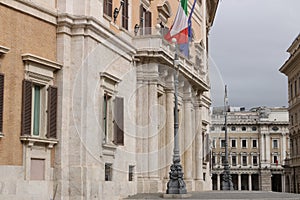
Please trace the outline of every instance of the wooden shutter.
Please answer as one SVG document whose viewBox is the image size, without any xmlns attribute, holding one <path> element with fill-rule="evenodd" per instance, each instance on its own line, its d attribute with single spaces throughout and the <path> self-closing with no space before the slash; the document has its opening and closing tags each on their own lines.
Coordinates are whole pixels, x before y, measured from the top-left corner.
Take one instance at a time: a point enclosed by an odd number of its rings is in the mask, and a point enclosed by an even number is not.
<svg viewBox="0 0 300 200">
<path fill-rule="evenodd" d="M 32 110 L 32 88 L 33 84 L 31 81 L 27 80 L 23 80 L 23 93 L 22 112 L 22 130 L 21 135 L 31 135 L 31 128 Z"/>
<path fill-rule="evenodd" d="M 117 97 L 115 98 L 114 113 L 114 143 L 120 145 L 124 145 L 124 99 L 119 97 Z"/>
<path fill-rule="evenodd" d="M 151 12 L 147 11 L 145 14 L 145 30 L 146 28 L 145 33 L 146 35 L 150 35 L 151 34 L 151 30 L 152 24 L 151 25 L 152 21 L 152 16 Z"/>
<path fill-rule="evenodd" d="M 104 0 L 103 7 L 103 13 L 108 16 L 111 17 L 112 17 L 112 0 Z"/>
<path fill-rule="evenodd" d="M 128 0 L 124 0 L 124 4 L 122 8 L 122 27 L 126 29 L 127 31 L 128 29 L 128 17 L 129 19 L 128 12 L 128 6 L 129 8 Z"/>
<path fill-rule="evenodd" d="M 1 74 L 0 72 L 0 132 L 3 133 L 3 114 L 4 98 L 4 74 Z"/>
<path fill-rule="evenodd" d="M 53 86 L 49 86 L 48 91 L 48 112 L 47 129 L 47 137 L 50 138 L 57 138 L 57 88 Z"/>
<path fill-rule="evenodd" d="M 139 32 L 140 30 L 140 35 L 143 35 L 144 23 L 144 18 L 143 13 L 144 15 L 144 9 L 142 5 L 140 5 L 140 23 L 139 28 L 140 26 Z"/>
</svg>

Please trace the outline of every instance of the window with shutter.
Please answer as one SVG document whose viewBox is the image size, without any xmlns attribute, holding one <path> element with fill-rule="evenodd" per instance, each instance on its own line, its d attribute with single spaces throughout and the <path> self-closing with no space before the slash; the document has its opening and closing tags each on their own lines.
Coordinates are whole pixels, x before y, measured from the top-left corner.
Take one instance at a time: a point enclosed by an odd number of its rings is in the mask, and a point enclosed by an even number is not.
<svg viewBox="0 0 300 200">
<path fill-rule="evenodd" d="M 146 10 L 143 6 L 144 5 L 140 5 L 140 35 L 149 35 L 151 34 L 152 24 L 152 16 L 151 12 L 147 11 Z"/>
<path fill-rule="evenodd" d="M 143 35 L 144 33 L 144 20 L 145 16 L 144 15 L 146 14 L 143 14 L 147 11 L 145 9 L 141 4 L 140 7 L 140 27 L 139 25 L 140 29 L 139 28 L 140 32 L 140 35 Z"/>
<path fill-rule="evenodd" d="M 104 0 L 103 11 L 104 14 L 110 17 L 112 17 L 112 0 Z"/>
<path fill-rule="evenodd" d="M 151 32 L 152 26 L 152 16 L 151 12 L 147 11 L 145 14 L 145 33 L 146 35 L 150 35 L 152 31 Z"/>
<path fill-rule="evenodd" d="M 120 145 L 124 145 L 124 99 L 119 97 L 117 97 L 115 98 L 114 115 L 114 143 Z"/>
<path fill-rule="evenodd" d="M 44 138 L 56 138 L 57 109 L 57 88 L 53 86 L 49 86 L 46 91 L 46 86 L 37 84 L 29 80 L 23 80 L 23 100 L 22 123 L 22 136 L 32 136 Z M 46 110 L 46 105 L 49 107 Z"/>
<path fill-rule="evenodd" d="M 0 73 L 0 135 L 4 134 L 3 133 L 3 114 L 4 98 L 4 74 Z"/>
<path fill-rule="evenodd" d="M 128 29 L 128 21 L 129 17 L 128 13 L 129 15 L 128 11 L 129 7 L 128 0 L 124 0 L 124 4 L 122 8 L 122 27 L 126 29 L 127 31 Z"/>
</svg>

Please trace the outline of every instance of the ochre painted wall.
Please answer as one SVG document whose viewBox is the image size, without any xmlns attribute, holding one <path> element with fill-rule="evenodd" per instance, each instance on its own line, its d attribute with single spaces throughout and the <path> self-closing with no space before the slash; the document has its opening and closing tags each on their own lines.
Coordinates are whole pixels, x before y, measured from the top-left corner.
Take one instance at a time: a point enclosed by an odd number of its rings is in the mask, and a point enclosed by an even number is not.
<svg viewBox="0 0 300 200">
<path fill-rule="evenodd" d="M 1 29 L 0 40 L 0 45 L 7 47 L 11 50 L 0 58 L 0 72 L 5 74 L 4 106 L 3 125 L 3 134 L 5 135 L 0 141 L 0 165 L 22 165 L 23 156 L 22 155 L 22 144 L 20 140 L 21 126 L 22 89 L 22 81 L 24 78 L 24 66 L 21 55 L 25 53 L 29 53 L 54 61 L 56 60 L 56 29 L 55 25 L 46 22 L 4 6 L 0 4 L 0 25 Z"/>
</svg>

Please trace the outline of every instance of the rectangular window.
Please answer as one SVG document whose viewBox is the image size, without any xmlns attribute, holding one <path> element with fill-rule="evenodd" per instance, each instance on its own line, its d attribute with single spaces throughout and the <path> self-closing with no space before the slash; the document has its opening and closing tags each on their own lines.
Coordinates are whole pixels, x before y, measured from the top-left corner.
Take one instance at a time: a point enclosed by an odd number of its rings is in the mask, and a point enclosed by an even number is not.
<svg viewBox="0 0 300 200">
<path fill-rule="evenodd" d="M 30 171 L 30 179 L 33 180 L 44 180 L 45 178 L 45 160 L 43 159 L 37 159 L 31 158 Z"/>
<path fill-rule="evenodd" d="M 112 164 L 110 163 L 105 163 L 105 181 L 112 181 Z"/>
<path fill-rule="evenodd" d="M 129 13 L 128 11 L 129 7 L 128 0 L 124 0 L 124 4 L 122 8 L 122 27 L 126 29 L 127 31 L 128 29 Z"/>
<path fill-rule="evenodd" d="M 216 163 L 215 159 L 217 158 L 214 156 L 212 156 L 212 164 L 214 167 Z"/>
<path fill-rule="evenodd" d="M 237 160 L 236 156 L 232 156 L 232 166 L 236 166 L 237 164 Z"/>
<path fill-rule="evenodd" d="M 253 165 L 256 166 L 258 165 L 258 158 L 257 160 L 258 157 L 257 156 L 253 156 Z"/>
<path fill-rule="evenodd" d="M 221 148 L 225 148 L 225 144 L 226 146 L 225 141 L 224 138 L 223 140 L 222 138 L 220 142 L 221 144 Z"/>
<path fill-rule="evenodd" d="M 146 9 L 142 6 L 144 5 L 140 5 L 140 34 L 143 35 L 150 35 L 152 31 L 151 32 L 152 22 L 152 13 L 148 11 L 146 11 Z"/>
<path fill-rule="evenodd" d="M 247 166 L 247 156 L 242 156 L 242 162 L 243 166 Z"/>
<path fill-rule="evenodd" d="M 104 0 L 103 11 L 104 14 L 110 17 L 112 17 L 112 0 Z"/>
<path fill-rule="evenodd" d="M 51 138 L 56 138 L 56 133 L 57 111 L 57 88 L 53 86 L 49 86 L 46 91 L 46 86 L 35 84 L 29 80 L 23 80 L 23 88 L 22 123 L 22 135 L 37 136 Z M 46 110 L 46 105 L 49 107 Z M 46 97 L 48 93 L 48 98 Z"/>
<path fill-rule="evenodd" d="M 216 146 L 216 140 L 214 138 L 212 142 L 212 147 L 215 148 Z"/>
<path fill-rule="evenodd" d="M 273 162 L 274 164 L 278 164 L 278 157 L 277 156 L 273 156 Z"/>
<path fill-rule="evenodd" d="M 133 180 L 134 166 L 129 166 L 128 180 L 129 181 L 133 181 Z"/>
<path fill-rule="evenodd" d="M 105 93 L 104 95 L 103 108 L 103 119 L 104 135 L 104 139 L 103 137 L 104 143 L 106 143 L 110 140 L 112 140 L 112 138 L 108 135 L 112 135 L 108 133 L 112 133 L 112 107 L 111 105 L 112 97 Z"/>
<path fill-rule="evenodd" d="M 40 117 L 41 107 L 40 109 L 41 103 L 41 87 L 37 85 L 34 85 L 33 90 L 33 123 L 33 135 L 35 136 L 39 136 L 40 132 Z"/>
<path fill-rule="evenodd" d="M 113 97 L 106 93 L 104 94 L 103 105 L 103 128 L 104 130 L 103 143 L 111 144 L 113 143 L 117 145 L 123 145 L 124 143 L 124 99 L 120 97 L 115 97 L 113 100 Z"/>
<path fill-rule="evenodd" d="M 279 140 L 275 139 L 273 141 L 273 148 L 276 149 L 278 148 L 278 141 Z"/>
<path fill-rule="evenodd" d="M 234 140 L 231 140 L 231 146 L 232 148 L 236 148 L 236 140 L 232 139 Z"/>
<path fill-rule="evenodd" d="M 221 156 L 221 161 L 223 165 L 225 162 L 225 156 Z"/>
<path fill-rule="evenodd" d="M 243 139 L 242 142 L 242 148 L 247 148 L 247 140 Z"/>
<path fill-rule="evenodd" d="M 252 140 L 252 148 L 257 148 L 257 140 Z"/>
</svg>

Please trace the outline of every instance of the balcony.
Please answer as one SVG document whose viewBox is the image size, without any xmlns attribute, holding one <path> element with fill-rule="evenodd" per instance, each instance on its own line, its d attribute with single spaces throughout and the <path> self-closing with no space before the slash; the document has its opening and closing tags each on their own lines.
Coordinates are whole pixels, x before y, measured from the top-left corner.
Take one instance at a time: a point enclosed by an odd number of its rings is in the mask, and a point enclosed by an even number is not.
<svg viewBox="0 0 300 200">
<path fill-rule="evenodd" d="M 152 60 L 166 66 L 173 67 L 173 63 L 175 52 L 175 45 L 170 43 L 164 39 L 163 35 L 166 31 L 162 30 L 159 26 L 150 30 L 143 31 L 144 34 L 140 35 L 140 33 L 135 35 L 133 38 L 133 45 L 136 49 L 135 58 L 137 62 L 142 62 L 145 60 Z M 178 53 L 180 73 L 191 82 L 194 82 L 194 85 L 200 85 L 202 91 L 209 91 L 209 83 L 207 70 L 206 59 L 206 54 L 202 47 L 200 43 L 191 42 L 189 49 L 190 54 L 188 58 L 179 52 Z"/>
</svg>

